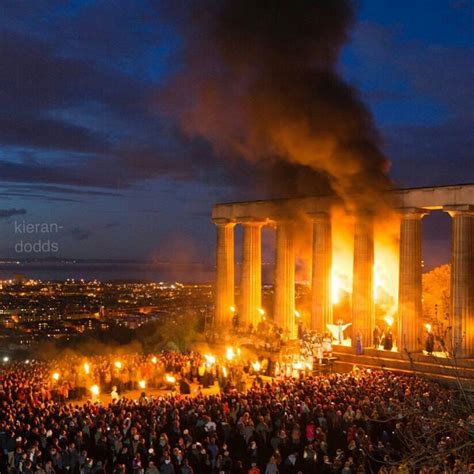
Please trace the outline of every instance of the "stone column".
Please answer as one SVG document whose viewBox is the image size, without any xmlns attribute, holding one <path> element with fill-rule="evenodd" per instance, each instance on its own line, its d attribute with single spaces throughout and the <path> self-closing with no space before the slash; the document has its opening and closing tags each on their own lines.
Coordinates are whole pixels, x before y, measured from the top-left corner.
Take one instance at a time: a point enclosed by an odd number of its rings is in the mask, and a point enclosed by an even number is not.
<svg viewBox="0 0 474 474">
<path fill-rule="evenodd" d="M 397 343 L 399 350 L 411 352 L 420 350 L 423 330 L 422 313 L 422 254 L 421 219 L 427 212 L 421 209 L 401 209 L 400 241 L 399 280 L 398 325 L 398 339 Z"/>
<path fill-rule="evenodd" d="M 226 219 L 215 219 L 214 222 L 217 227 L 216 272 L 215 299 L 215 313 L 214 324 L 217 328 L 231 324 L 232 313 L 231 308 L 234 304 L 234 223 Z"/>
<path fill-rule="evenodd" d="M 243 328 L 247 329 L 251 323 L 255 330 L 261 318 L 259 311 L 261 307 L 261 277 L 262 273 L 261 260 L 261 230 L 262 222 L 245 221 L 243 224 L 243 253 L 241 281 L 241 318 L 240 323 Z"/>
<path fill-rule="evenodd" d="M 474 206 L 465 206 L 454 206 L 447 209 L 452 218 L 452 241 L 451 264 L 451 320 L 453 345 L 456 355 L 463 357 L 474 357 Z"/>
<path fill-rule="evenodd" d="M 328 212 L 312 213 L 313 223 L 312 271 L 311 329 L 316 331 L 322 333 L 327 331 L 327 324 L 333 324 L 332 289 L 332 241 L 331 218 Z"/>
<path fill-rule="evenodd" d="M 367 347 L 372 345 L 372 338 L 375 321 L 373 276 L 374 264 L 373 216 L 370 213 L 358 212 L 355 215 L 354 242 L 353 279 L 352 310 L 352 345 L 356 347 L 358 333 L 361 337 L 362 347 Z"/>
<path fill-rule="evenodd" d="M 291 222 L 287 221 L 281 221 L 277 223 L 276 238 L 276 257 L 275 280 L 274 313 L 274 320 L 276 325 L 282 328 L 285 336 L 291 339 L 297 338 L 297 329 L 295 321 L 295 256 L 293 232 L 293 226 Z"/>
</svg>

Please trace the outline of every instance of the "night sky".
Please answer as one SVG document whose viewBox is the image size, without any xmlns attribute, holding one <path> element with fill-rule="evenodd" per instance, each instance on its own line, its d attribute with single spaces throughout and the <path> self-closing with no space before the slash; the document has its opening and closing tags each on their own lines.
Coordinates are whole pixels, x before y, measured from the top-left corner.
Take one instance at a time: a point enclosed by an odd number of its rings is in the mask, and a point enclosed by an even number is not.
<svg viewBox="0 0 474 474">
<path fill-rule="evenodd" d="M 0 15 L 0 258 L 24 258 L 15 251 L 15 222 L 56 223 L 63 228 L 57 238 L 61 251 L 53 256 L 72 258 L 111 258 L 211 261 L 214 251 L 214 227 L 209 218 L 213 203 L 261 197 L 234 162 L 231 167 L 214 155 L 205 140 L 185 138 L 163 109 L 160 92 L 181 65 L 181 38 L 174 24 L 163 17 L 155 2 L 137 0 L 107 1 L 1 0 Z M 474 2 L 467 0 L 361 0 L 356 23 L 338 66 L 343 77 L 358 89 L 371 110 L 384 141 L 383 148 L 391 162 L 390 176 L 398 186 L 409 187 L 474 182 L 473 137 L 474 32 Z M 445 261 L 449 252 L 449 218 L 432 216 L 424 223 L 432 264 Z"/>
</svg>

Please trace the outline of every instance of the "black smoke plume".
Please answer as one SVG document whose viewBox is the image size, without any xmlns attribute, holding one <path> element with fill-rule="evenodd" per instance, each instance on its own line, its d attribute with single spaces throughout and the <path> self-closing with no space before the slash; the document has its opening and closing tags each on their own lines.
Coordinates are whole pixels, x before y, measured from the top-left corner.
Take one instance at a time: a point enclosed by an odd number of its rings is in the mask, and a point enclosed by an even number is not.
<svg viewBox="0 0 474 474">
<path fill-rule="evenodd" d="M 178 25 L 184 40 L 184 62 L 168 87 L 167 100 L 173 115 L 178 118 L 182 129 L 191 136 L 205 138 L 212 146 L 216 155 L 232 161 L 245 158 L 272 181 L 271 185 L 261 183 L 268 189 L 276 187 L 281 196 L 334 192 L 349 202 L 355 194 L 373 201 L 374 195 L 389 187 L 387 175 L 388 161 L 380 149 L 379 137 L 370 114 L 354 89 L 338 75 L 337 66 L 341 50 L 346 41 L 355 18 L 354 3 L 348 0 L 207 0 L 186 2 L 177 0 L 170 5 L 167 11 Z"/>
</svg>

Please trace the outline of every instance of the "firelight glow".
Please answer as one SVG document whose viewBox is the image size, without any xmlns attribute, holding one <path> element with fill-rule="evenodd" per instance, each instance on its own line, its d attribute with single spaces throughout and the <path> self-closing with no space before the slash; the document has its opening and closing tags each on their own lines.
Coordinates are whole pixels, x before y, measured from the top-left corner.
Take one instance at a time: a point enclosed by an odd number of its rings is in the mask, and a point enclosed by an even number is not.
<svg viewBox="0 0 474 474">
<path fill-rule="evenodd" d="M 227 347 L 226 352 L 226 359 L 230 361 L 234 359 L 235 357 L 235 353 L 233 348 L 231 347 Z"/>
<path fill-rule="evenodd" d="M 387 315 L 384 319 L 388 326 L 391 327 L 393 325 L 394 321 L 394 320 L 393 316 Z"/>
<path fill-rule="evenodd" d="M 173 376 L 169 374 L 166 374 L 165 377 L 166 382 L 172 384 L 174 384 L 176 382 L 176 378 Z"/>
</svg>

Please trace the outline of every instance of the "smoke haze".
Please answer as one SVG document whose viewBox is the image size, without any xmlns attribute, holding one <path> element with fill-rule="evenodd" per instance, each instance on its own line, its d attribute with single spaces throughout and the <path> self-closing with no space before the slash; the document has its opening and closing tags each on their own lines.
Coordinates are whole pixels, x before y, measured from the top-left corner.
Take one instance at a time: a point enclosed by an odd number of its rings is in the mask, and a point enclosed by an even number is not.
<svg viewBox="0 0 474 474">
<path fill-rule="evenodd" d="M 374 199 L 374 195 L 388 188 L 390 183 L 387 177 L 388 161 L 380 148 L 379 137 L 370 114 L 355 90 L 340 77 L 337 71 L 338 59 L 354 21 L 354 3 L 347 0 L 230 0 L 222 1 L 207 0 L 198 2 L 181 1 L 167 7 L 167 11 L 181 27 L 184 38 L 184 63 L 178 74 L 172 79 L 165 95 L 168 108 L 189 136 L 205 138 L 212 146 L 215 154 L 234 164 L 243 158 L 265 170 L 266 181 L 261 186 L 282 197 L 334 192 L 350 203 L 353 194 L 363 196 L 367 203 Z"/>
</svg>

